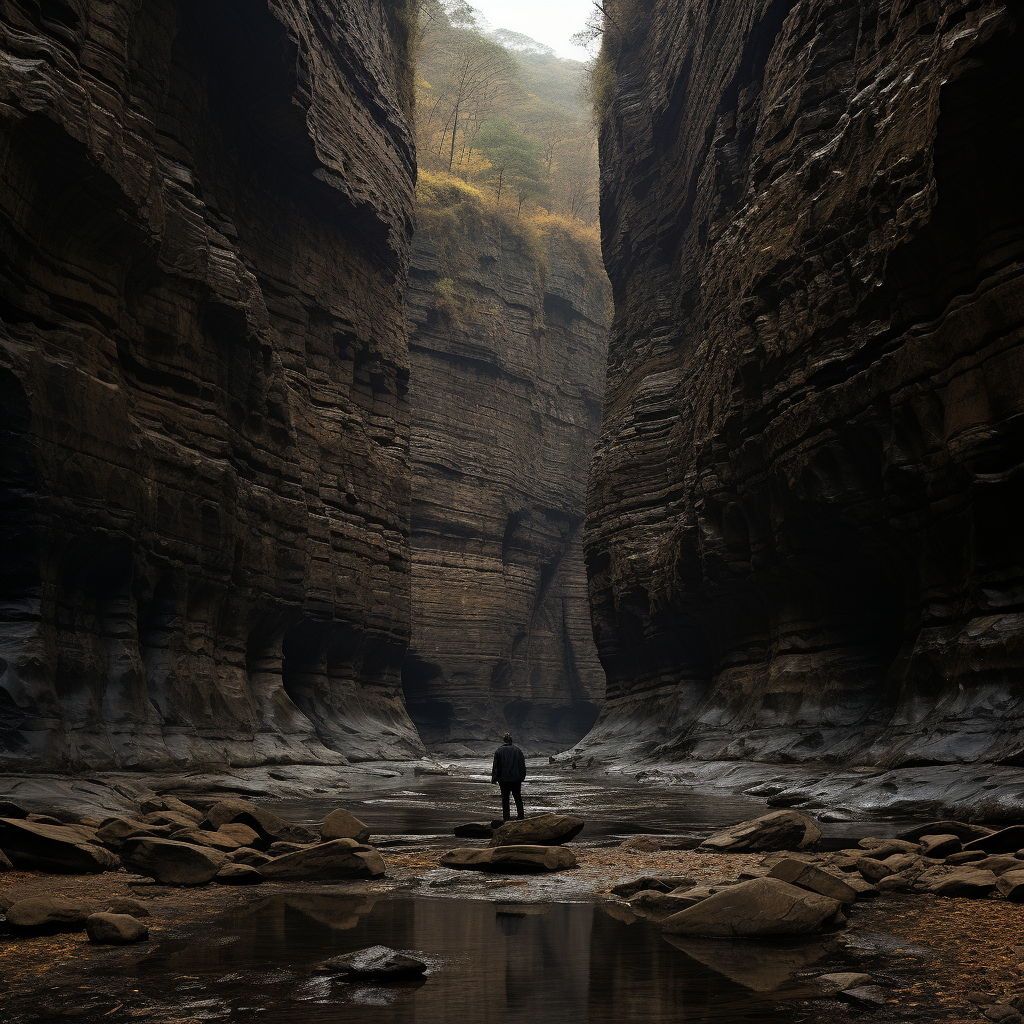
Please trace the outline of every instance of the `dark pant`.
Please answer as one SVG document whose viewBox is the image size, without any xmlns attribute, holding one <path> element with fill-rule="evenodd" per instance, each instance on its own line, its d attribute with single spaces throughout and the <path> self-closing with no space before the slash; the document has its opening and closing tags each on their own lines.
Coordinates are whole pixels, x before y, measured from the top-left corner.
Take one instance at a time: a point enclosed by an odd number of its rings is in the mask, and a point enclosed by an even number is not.
<svg viewBox="0 0 1024 1024">
<path fill-rule="evenodd" d="M 504 821 L 510 820 L 510 794 L 514 800 L 517 811 L 517 815 L 518 819 L 523 819 L 524 815 L 521 794 L 521 782 L 509 782 L 499 781 L 502 800 L 503 816 Z"/>
</svg>

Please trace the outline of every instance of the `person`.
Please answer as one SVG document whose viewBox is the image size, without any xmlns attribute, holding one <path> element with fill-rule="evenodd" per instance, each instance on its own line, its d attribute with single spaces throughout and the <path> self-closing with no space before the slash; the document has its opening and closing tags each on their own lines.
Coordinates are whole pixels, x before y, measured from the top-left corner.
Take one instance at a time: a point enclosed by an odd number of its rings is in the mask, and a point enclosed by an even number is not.
<svg viewBox="0 0 1024 1024">
<path fill-rule="evenodd" d="M 492 769 L 492 784 L 497 783 L 500 788 L 504 821 L 510 821 L 510 796 L 514 799 L 519 821 L 524 818 L 523 806 L 521 794 L 521 785 L 526 776 L 525 756 L 520 748 L 514 743 L 511 735 L 506 732 L 503 738 L 503 744 L 495 751 Z"/>
</svg>

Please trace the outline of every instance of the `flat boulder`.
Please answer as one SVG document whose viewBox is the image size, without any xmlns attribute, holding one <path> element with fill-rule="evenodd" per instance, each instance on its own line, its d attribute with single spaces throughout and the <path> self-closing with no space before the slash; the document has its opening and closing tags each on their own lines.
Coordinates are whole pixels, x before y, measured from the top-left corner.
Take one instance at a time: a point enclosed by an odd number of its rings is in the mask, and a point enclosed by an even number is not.
<svg viewBox="0 0 1024 1024">
<path fill-rule="evenodd" d="M 502 847 L 459 849 L 448 851 L 440 859 L 441 866 L 450 868 L 512 874 L 551 872 L 575 867 L 577 863 L 575 856 L 571 851 L 558 846 L 519 845 Z"/>
<path fill-rule="evenodd" d="M 858 897 L 858 893 L 846 880 L 813 865 L 796 859 L 787 859 L 779 862 L 772 867 L 768 877 L 780 879 L 798 887 L 836 900 L 842 904 L 852 904 Z"/>
<path fill-rule="evenodd" d="M 840 901 L 792 885 L 780 879 L 766 877 L 746 881 L 722 890 L 693 906 L 669 917 L 662 922 L 663 931 L 673 934 L 715 937 L 762 937 L 813 934 L 824 929 L 841 910 Z"/>
<path fill-rule="evenodd" d="M 216 803 L 208 809 L 203 826 L 215 830 L 227 823 L 243 823 L 258 833 L 263 841 L 268 844 L 278 841 L 286 841 L 304 844 L 315 843 L 318 839 L 311 830 L 288 821 L 268 810 L 246 801 L 231 799 Z"/>
<path fill-rule="evenodd" d="M 164 811 L 171 811 L 188 818 L 198 824 L 204 817 L 204 813 L 181 800 L 170 796 L 157 796 L 143 801 L 139 807 L 141 814 L 149 814 Z"/>
<path fill-rule="evenodd" d="M 117 818 L 111 818 L 105 820 L 101 826 L 96 832 L 96 839 L 102 844 L 118 851 L 125 841 L 130 838 L 159 835 L 160 834 L 151 830 L 156 827 L 133 819 Z"/>
<path fill-rule="evenodd" d="M 920 837 L 920 852 L 922 856 L 934 859 L 942 859 L 962 851 L 962 842 L 960 838 L 951 834 L 940 834 L 934 835 L 930 834 Z"/>
<path fill-rule="evenodd" d="M 117 857 L 107 849 L 87 839 L 94 834 L 82 826 L 49 825 L 22 819 L 0 818 L 0 847 L 16 868 L 61 873 L 84 874 L 115 870 L 120 865 Z"/>
<path fill-rule="evenodd" d="M 233 863 L 244 864 L 255 867 L 259 867 L 273 859 L 269 853 L 263 852 L 250 847 L 243 847 L 227 854 L 228 860 Z"/>
<path fill-rule="evenodd" d="M 396 950 L 382 945 L 377 945 L 334 957 L 318 965 L 316 969 L 317 973 L 328 973 L 354 977 L 392 979 L 416 977 L 424 975 L 427 964 L 419 958 L 420 954 L 413 951 Z"/>
<path fill-rule="evenodd" d="M 531 845 L 538 846 L 558 846 L 575 838 L 585 827 L 585 821 L 577 816 L 548 813 L 524 819 L 506 822 L 494 832 L 490 845 L 496 847 Z"/>
<path fill-rule="evenodd" d="M 664 893 L 668 893 L 683 887 L 690 888 L 697 884 L 694 878 L 686 875 L 645 875 L 614 885 L 611 889 L 612 894 L 625 898 L 641 891 L 654 891 Z"/>
<path fill-rule="evenodd" d="M 720 852 L 738 853 L 743 852 L 767 852 L 783 850 L 803 850 L 817 845 L 821 838 L 821 832 L 810 818 L 794 810 L 780 810 L 730 827 L 716 833 L 704 840 L 699 849 Z"/>
<path fill-rule="evenodd" d="M 149 936 L 148 927 L 134 917 L 127 914 L 101 912 L 90 915 L 84 924 L 91 943 L 106 945 L 123 945 L 146 941 Z"/>
<path fill-rule="evenodd" d="M 1012 853 L 1024 847 L 1024 825 L 1014 825 L 973 840 L 964 844 L 964 851 L 980 850 L 988 854 L 1001 854 Z M 0 840 L 0 848 L 4 844 Z"/>
<path fill-rule="evenodd" d="M 999 876 L 997 882 L 997 889 L 1009 902 L 1024 903 L 1024 863 L 1021 870 L 1008 871 Z"/>
<path fill-rule="evenodd" d="M 227 853 L 231 852 L 249 844 L 243 842 L 221 831 L 211 831 L 198 828 L 191 828 L 174 832 L 170 837 L 173 841 L 186 843 L 191 845 L 207 847 Z"/>
<path fill-rule="evenodd" d="M 259 884 L 264 880 L 261 872 L 257 867 L 240 863 L 227 863 L 214 876 L 213 881 L 223 885 L 236 885 Z"/>
<path fill-rule="evenodd" d="M 369 827 L 352 813 L 342 808 L 338 808 L 326 815 L 322 822 L 321 833 L 322 840 L 329 841 L 344 838 L 350 839 L 363 844 L 367 843 L 371 834 Z"/>
<path fill-rule="evenodd" d="M 1008 871 L 1024 869 L 1024 863 L 1011 855 L 1003 854 L 1001 855 L 991 855 L 971 865 L 975 869 L 992 871 L 995 875 L 999 876 Z"/>
<path fill-rule="evenodd" d="M 7 924 L 17 933 L 27 935 L 40 935 L 82 931 L 86 926 L 86 921 L 97 909 L 96 905 L 87 901 L 68 900 L 54 897 L 39 896 L 15 901 L 6 911 Z"/>
<path fill-rule="evenodd" d="M 344 838 L 322 843 L 274 858 L 259 868 L 264 879 L 270 881 L 347 879 L 363 879 L 383 877 L 386 872 L 386 865 L 380 853 L 372 847 Z"/>
<path fill-rule="evenodd" d="M 997 876 L 991 871 L 978 869 L 972 866 L 957 868 L 929 886 L 927 891 L 941 896 L 968 898 L 980 898 L 986 896 L 997 887 Z"/>
<path fill-rule="evenodd" d="M 227 861 L 226 856 L 220 851 L 210 848 L 173 840 L 156 838 L 129 839 L 122 847 L 121 854 L 122 863 L 129 871 L 151 877 L 161 884 L 185 886 L 203 885 L 210 881 Z"/>
</svg>

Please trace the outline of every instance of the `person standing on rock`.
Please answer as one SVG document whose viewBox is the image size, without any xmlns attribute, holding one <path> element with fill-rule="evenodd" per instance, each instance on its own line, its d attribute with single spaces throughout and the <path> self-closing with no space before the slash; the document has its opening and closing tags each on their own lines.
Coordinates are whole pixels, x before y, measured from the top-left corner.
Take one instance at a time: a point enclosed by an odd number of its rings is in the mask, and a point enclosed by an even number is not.
<svg viewBox="0 0 1024 1024">
<path fill-rule="evenodd" d="M 504 821 L 510 821 L 510 796 L 515 800 L 518 819 L 522 820 L 524 816 L 521 794 L 521 785 L 526 776 L 525 756 L 520 748 L 513 742 L 512 736 L 508 733 L 504 733 L 503 744 L 495 751 L 492 769 L 492 784 L 496 783 L 500 786 Z"/>
</svg>

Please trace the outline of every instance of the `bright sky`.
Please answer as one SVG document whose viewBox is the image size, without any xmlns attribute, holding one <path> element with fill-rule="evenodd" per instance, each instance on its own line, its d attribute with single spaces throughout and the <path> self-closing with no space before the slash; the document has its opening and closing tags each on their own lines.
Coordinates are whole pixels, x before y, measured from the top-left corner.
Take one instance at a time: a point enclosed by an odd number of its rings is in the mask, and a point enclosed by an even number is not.
<svg viewBox="0 0 1024 1024">
<path fill-rule="evenodd" d="M 505 28 L 525 34 L 553 48 L 561 56 L 584 61 L 590 58 L 586 51 L 571 44 L 570 37 L 583 29 L 592 6 L 592 0 L 468 0 L 485 17 L 491 28 Z"/>
</svg>

